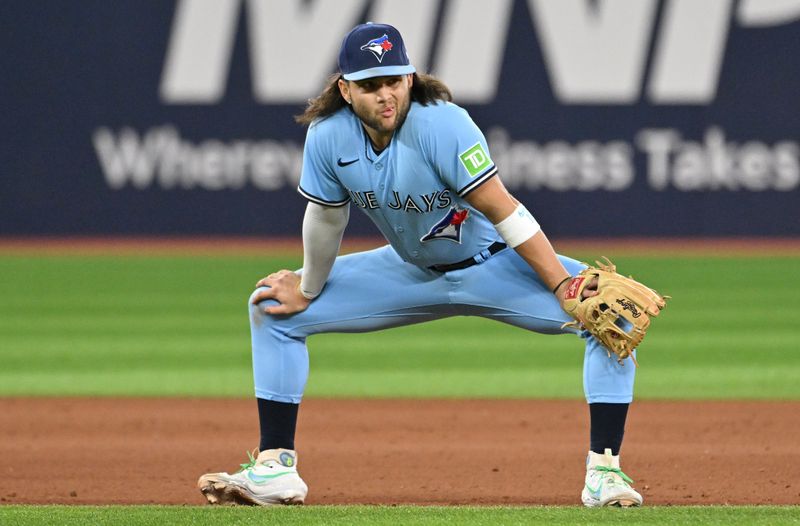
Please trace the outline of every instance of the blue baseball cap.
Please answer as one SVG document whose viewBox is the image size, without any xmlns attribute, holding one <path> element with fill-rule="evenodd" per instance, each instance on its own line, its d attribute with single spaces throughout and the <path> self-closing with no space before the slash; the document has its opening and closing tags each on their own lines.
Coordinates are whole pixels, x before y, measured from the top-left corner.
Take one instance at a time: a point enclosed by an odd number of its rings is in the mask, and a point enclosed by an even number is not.
<svg viewBox="0 0 800 526">
<path fill-rule="evenodd" d="M 340 72 L 345 80 L 356 81 L 374 77 L 399 75 L 415 73 L 416 69 L 410 63 L 402 37 L 396 28 L 387 24 L 376 24 L 369 22 L 355 27 L 346 35 L 342 43 L 338 63 Z"/>
</svg>

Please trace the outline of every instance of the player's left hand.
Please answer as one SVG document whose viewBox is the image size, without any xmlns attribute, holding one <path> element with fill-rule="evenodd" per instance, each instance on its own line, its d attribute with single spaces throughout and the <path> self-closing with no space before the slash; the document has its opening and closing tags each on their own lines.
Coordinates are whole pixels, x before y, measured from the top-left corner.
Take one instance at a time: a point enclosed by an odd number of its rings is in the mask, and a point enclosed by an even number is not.
<svg viewBox="0 0 800 526">
<path fill-rule="evenodd" d="M 311 301 L 302 295 L 299 288 L 300 282 L 300 276 L 289 270 L 284 269 L 271 274 L 257 282 L 255 287 L 270 287 L 255 294 L 252 299 L 252 304 L 257 304 L 265 300 L 271 299 L 278 301 L 280 305 L 269 306 L 264 309 L 265 313 L 271 315 L 288 315 L 303 311 L 307 308 Z"/>
<path fill-rule="evenodd" d="M 599 280 L 597 276 L 594 276 L 581 292 L 581 298 L 584 299 L 598 295 L 598 286 Z"/>
<path fill-rule="evenodd" d="M 581 292 L 581 300 L 584 300 L 590 297 L 598 295 L 598 283 L 599 281 L 597 275 L 591 279 L 591 280 L 584 288 Z M 565 281 L 556 289 L 555 294 L 563 310 L 565 310 L 565 296 L 564 292 L 570 281 Z"/>
<path fill-rule="evenodd" d="M 598 261 L 595 266 L 589 266 L 572 279 L 567 287 L 558 291 L 563 294 L 562 307 L 574 320 L 562 326 L 587 331 L 605 347 L 610 357 L 613 353 L 620 364 L 630 356 L 636 364 L 633 353 L 645 337 L 650 325 L 651 318 L 657 316 L 666 305 L 667 296 L 663 296 L 654 290 L 630 277 L 626 277 L 616 272 L 616 266 L 607 259 L 602 263 Z M 591 293 L 586 293 L 585 289 L 592 286 L 596 289 Z"/>
</svg>

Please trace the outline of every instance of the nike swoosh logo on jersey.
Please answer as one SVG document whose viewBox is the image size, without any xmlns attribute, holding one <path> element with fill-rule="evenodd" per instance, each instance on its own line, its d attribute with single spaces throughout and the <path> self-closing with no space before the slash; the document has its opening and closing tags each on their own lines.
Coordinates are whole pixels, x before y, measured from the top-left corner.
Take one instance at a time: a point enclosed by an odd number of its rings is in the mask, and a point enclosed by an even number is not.
<svg viewBox="0 0 800 526">
<path fill-rule="evenodd" d="M 253 471 L 248 471 L 247 476 L 251 481 L 257 484 L 263 484 L 273 479 L 286 475 L 292 474 L 293 471 L 282 472 L 270 475 L 258 475 L 252 472 Z"/>
<path fill-rule="evenodd" d="M 353 160 L 347 161 L 343 161 L 341 157 L 339 157 L 337 161 L 338 166 L 343 167 L 345 167 L 358 161 L 359 161 L 359 157 Z"/>
</svg>

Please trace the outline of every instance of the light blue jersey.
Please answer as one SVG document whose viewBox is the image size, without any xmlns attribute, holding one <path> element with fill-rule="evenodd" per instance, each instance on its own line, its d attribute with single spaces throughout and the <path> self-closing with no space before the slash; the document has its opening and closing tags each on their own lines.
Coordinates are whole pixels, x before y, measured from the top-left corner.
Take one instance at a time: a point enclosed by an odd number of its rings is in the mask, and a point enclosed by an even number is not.
<svg viewBox="0 0 800 526">
<path fill-rule="evenodd" d="M 407 119 L 384 150 L 376 155 L 358 117 L 347 108 L 315 123 L 308 130 L 299 192 L 313 202 L 328 206 L 354 205 L 362 209 L 377 225 L 391 244 L 380 249 L 337 257 L 321 294 L 303 311 L 287 316 L 270 316 L 262 310 L 274 300 L 249 304 L 256 397 L 291 404 L 301 402 L 309 370 L 306 337 L 319 333 L 371 331 L 459 315 L 480 316 L 549 335 L 578 332 L 562 325 L 572 320 L 562 309 L 552 292 L 526 261 L 510 248 L 484 256 L 487 247 L 500 238 L 490 221 L 466 203 L 465 196 L 498 173 L 481 132 L 463 109 L 451 103 L 423 106 L 412 102 Z M 629 403 L 632 398 L 635 366 L 618 364 L 595 339 L 584 332 L 584 392 L 589 403 Z M 427 267 L 466 260 L 479 254 L 471 266 L 441 273 Z M 586 267 L 579 262 L 559 255 L 567 271 L 574 275 Z"/>
<path fill-rule="evenodd" d="M 376 155 L 359 118 L 348 107 L 311 125 L 307 135 L 299 192 L 313 202 L 328 206 L 342 206 L 350 202 L 369 216 L 403 260 L 422 267 L 459 261 L 472 257 L 500 238 L 490 221 L 466 202 L 465 197 L 498 172 L 490 156 L 484 136 L 465 110 L 454 104 L 445 102 L 424 106 L 413 101 L 406 120 L 383 151 Z"/>
</svg>

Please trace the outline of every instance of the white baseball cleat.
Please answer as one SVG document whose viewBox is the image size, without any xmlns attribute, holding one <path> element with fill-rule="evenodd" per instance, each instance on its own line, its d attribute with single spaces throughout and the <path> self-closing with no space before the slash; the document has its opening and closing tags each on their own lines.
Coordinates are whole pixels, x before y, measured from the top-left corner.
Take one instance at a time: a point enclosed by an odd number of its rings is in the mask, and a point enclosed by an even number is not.
<svg viewBox="0 0 800 526">
<path fill-rule="evenodd" d="M 241 465 L 241 470 L 234 474 L 222 473 L 212 473 L 201 476 L 196 485 L 211 504 L 252 505 L 303 504 L 308 491 L 307 486 L 297 472 L 297 456 L 294 450 L 280 449 L 264 450 L 256 458 L 248 452 L 249 462 Z"/>
<path fill-rule="evenodd" d="M 619 455 L 613 456 L 610 449 L 605 449 L 605 454 L 601 455 L 590 451 L 587 458 L 587 469 L 584 488 L 581 495 L 583 504 L 587 507 L 595 507 L 612 506 L 625 507 L 642 506 L 643 497 L 629 485 L 634 482 L 620 469 Z"/>
</svg>

